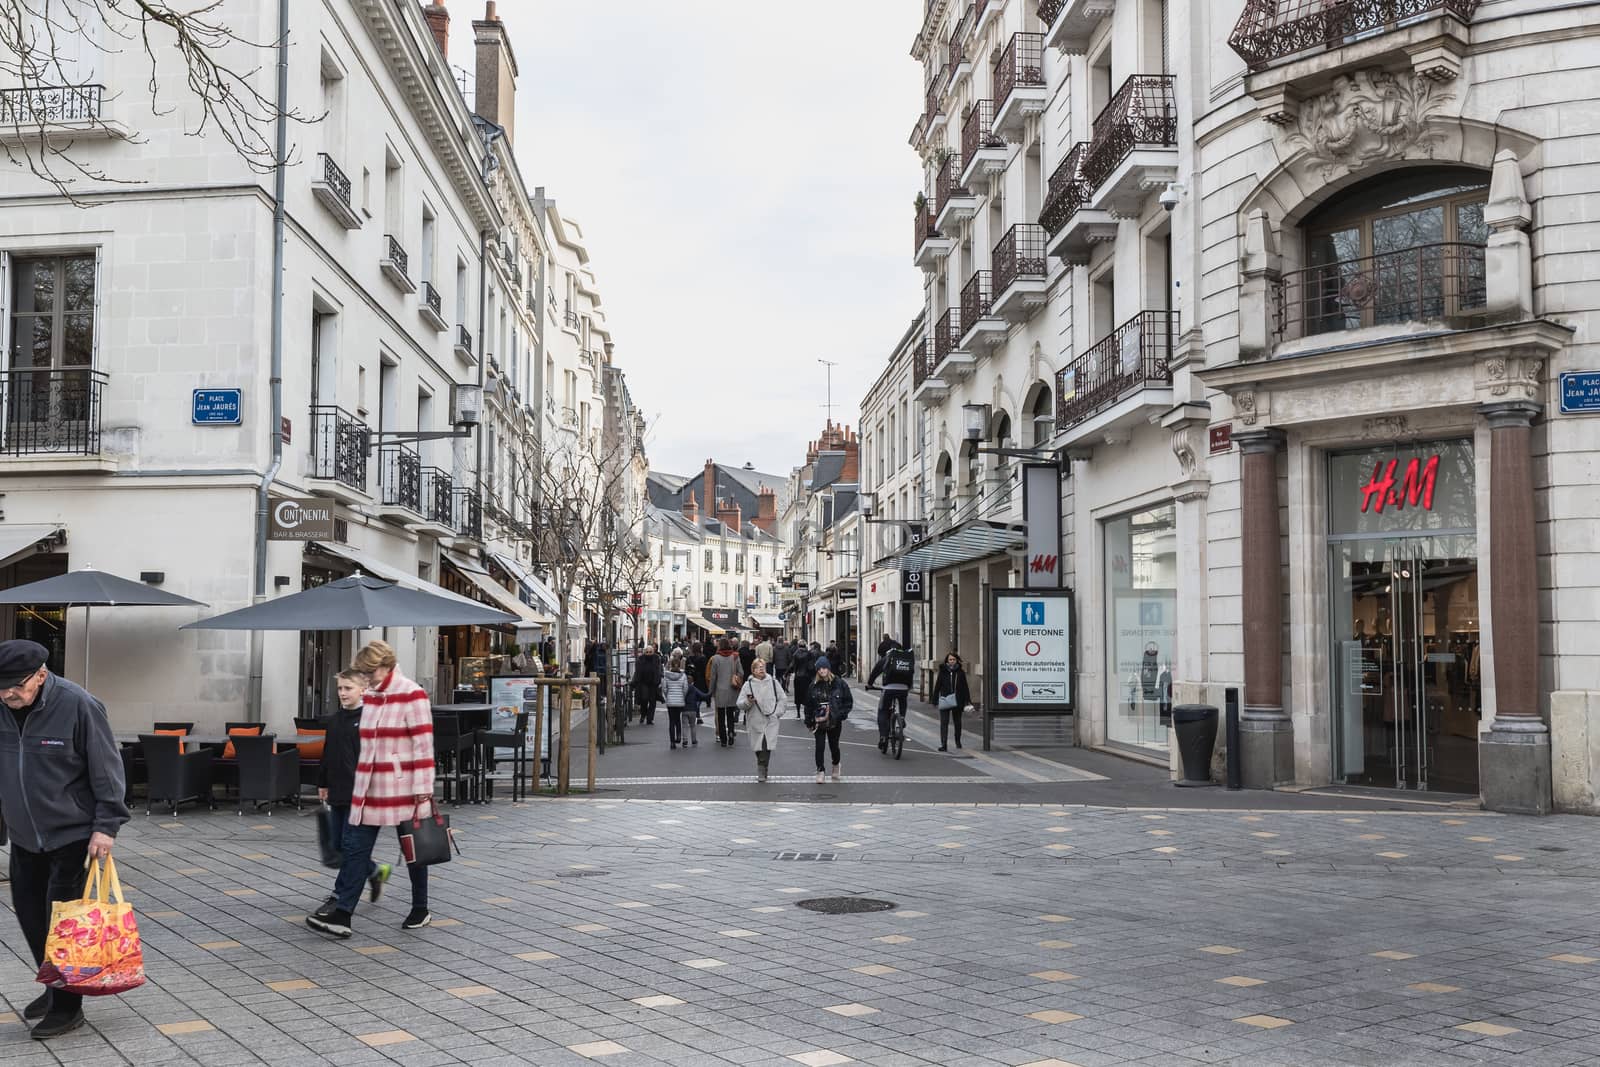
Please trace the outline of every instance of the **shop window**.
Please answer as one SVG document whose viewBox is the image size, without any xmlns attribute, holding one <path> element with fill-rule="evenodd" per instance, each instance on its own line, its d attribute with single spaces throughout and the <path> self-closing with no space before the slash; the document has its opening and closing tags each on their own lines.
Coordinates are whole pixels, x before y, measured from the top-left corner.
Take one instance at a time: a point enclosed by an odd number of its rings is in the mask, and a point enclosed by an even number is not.
<svg viewBox="0 0 1600 1067">
<path fill-rule="evenodd" d="M 1167 751 L 1167 729 L 1172 701 L 1172 676 L 1176 656 L 1177 544 L 1175 507 L 1170 503 L 1107 521 L 1104 525 L 1104 561 L 1106 600 L 1107 712 L 1107 739 L 1117 743 Z"/>
</svg>

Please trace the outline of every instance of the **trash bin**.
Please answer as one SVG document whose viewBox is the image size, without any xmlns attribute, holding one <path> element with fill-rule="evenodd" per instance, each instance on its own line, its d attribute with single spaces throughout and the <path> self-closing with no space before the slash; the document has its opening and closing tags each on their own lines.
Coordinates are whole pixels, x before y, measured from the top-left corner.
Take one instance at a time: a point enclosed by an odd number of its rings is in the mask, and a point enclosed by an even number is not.
<svg viewBox="0 0 1600 1067">
<path fill-rule="evenodd" d="M 1210 779 L 1210 765 L 1218 728 L 1219 714 L 1215 706 L 1191 704 L 1176 706 L 1173 710 L 1172 720 L 1176 735 L 1184 777 L 1174 784 L 1183 787 L 1197 787 L 1215 785 Z"/>
</svg>

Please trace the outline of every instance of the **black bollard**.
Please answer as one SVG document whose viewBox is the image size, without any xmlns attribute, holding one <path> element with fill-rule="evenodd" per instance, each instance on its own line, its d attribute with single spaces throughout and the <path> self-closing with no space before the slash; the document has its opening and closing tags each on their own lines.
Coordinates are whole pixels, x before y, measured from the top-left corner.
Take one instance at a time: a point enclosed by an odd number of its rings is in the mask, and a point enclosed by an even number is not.
<svg viewBox="0 0 1600 1067">
<path fill-rule="evenodd" d="M 1237 687 L 1227 687 L 1225 693 L 1226 723 L 1226 789 L 1231 790 L 1242 790 L 1242 768 L 1240 760 L 1239 691 Z"/>
</svg>

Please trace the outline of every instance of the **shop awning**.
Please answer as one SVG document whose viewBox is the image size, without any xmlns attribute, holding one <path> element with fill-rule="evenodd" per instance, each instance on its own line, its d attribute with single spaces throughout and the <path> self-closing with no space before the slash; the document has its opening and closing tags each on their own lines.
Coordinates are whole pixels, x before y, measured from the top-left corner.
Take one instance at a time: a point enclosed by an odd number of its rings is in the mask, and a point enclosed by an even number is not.
<svg viewBox="0 0 1600 1067">
<path fill-rule="evenodd" d="M 487 597 L 491 604 L 518 617 L 522 624 L 548 626 L 552 622 L 549 617 L 540 615 L 493 579 L 487 571 L 473 560 L 459 553 L 448 550 L 441 550 L 441 558 L 456 570 L 470 583 Z"/>
<path fill-rule="evenodd" d="M 776 629 L 783 627 L 783 621 L 777 613 L 761 612 L 752 612 L 748 615 L 754 626 L 763 629 Z"/>
<path fill-rule="evenodd" d="M 1019 548 L 1025 543 L 1025 532 L 1021 527 L 984 520 L 974 520 L 920 544 L 908 546 L 879 561 L 880 566 L 906 571 L 930 571 L 956 566 Z"/>
<path fill-rule="evenodd" d="M 0 567 L 9 564 L 19 557 L 32 551 L 34 544 L 51 537 L 62 527 L 55 524 L 24 524 L 0 526 Z"/>
<path fill-rule="evenodd" d="M 491 553 L 491 557 L 509 574 L 517 580 L 536 610 L 554 617 L 560 614 L 559 600 L 551 590 L 522 564 L 513 558 L 500 553 Z"/>
<path fill-rule="evenodd" d="M 406 588 L 414 589 L 476 605 L 477 601 L 461 596 L 433 583 L 385 563 L 362 551 L 340 543 L 315 541 L 307 543 L 320 552 L 343 559 L 357 568 L 361 573 L 374 576 L 394 583 Z"/>
<path fill-rule="evenodd" d="M 709 634 L 715 636 L 725 634 L 726 629 L 701 616 L 691 615 L 687 617 L 687 623 L 700 628 Z"/>
</svg>

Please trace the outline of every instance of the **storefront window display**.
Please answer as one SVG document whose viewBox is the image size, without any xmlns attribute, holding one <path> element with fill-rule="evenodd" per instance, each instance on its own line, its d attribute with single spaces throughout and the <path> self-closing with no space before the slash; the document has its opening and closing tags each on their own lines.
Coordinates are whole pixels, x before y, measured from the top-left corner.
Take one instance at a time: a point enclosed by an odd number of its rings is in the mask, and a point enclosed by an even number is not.
<svg viewBox="0 0 1600 1067">
<path fill-rule="evenodd" d="M 1167 504 L 1107 521 L 1104 525 L 1105 573 L 1106 577 L 1107 737 L 1112 742 L 1166 751 L 1177 637 L 1176 613 L 1177 577 L 1176 510 Z"/>
</svg>

